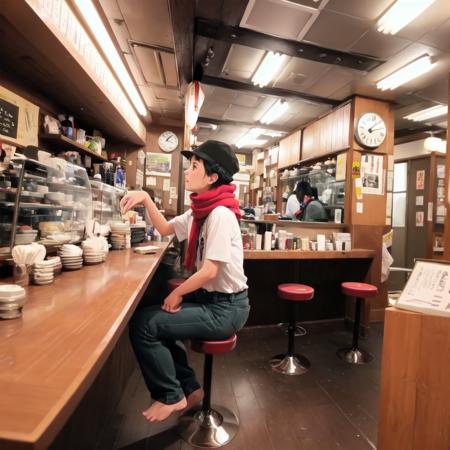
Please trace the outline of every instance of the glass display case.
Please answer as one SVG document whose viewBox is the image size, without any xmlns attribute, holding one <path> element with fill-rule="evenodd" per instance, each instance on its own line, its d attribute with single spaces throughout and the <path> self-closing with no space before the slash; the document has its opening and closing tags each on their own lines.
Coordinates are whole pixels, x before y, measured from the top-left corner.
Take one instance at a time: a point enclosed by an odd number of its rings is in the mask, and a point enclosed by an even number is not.
<svg viewBox="0 0 450 450">
<path fill-rule="evenodd" d="M 102 182 L 98 180 L 90 180 L 92 195 L 93 218 L 103 225 L 107 225 L 112 221 L 121 221 L 122 219 L 120 209 L 120 201 L 126 192 L 125 190 Z"/>
<path fill-rule="evenodd" d="M 334 221 L 341 222 L 344 216 L 343 212 L 345 196 L 345 181 L 336 181 L 336 157 L 321 161 L 308 165 L 304 165 L 289 170 L 287 169 L 282 172 L 280 178 L 282 195 L 285 200 L 293 192 L 298 181 L 306 181 L 310 183 L 311 187 L 317 189 L 317 197 L 323 204 L 327 212 L 329 221 Z M 338 213 L 334 212 L 338 209 Z"/>
<path fill-rule="evenodd" d="M 0 239 L 0 255 L 9 258 L 13 245 L 26 244 L 36 241 L 48 246 L 58 245 L 64 243 L 78 243 L 84 238 L 86 222 L 92 219 L 92 200 L 89 180 L 85 169 L 67 162 L 58 158 L 50 158 L 45 164 L 32 160 L 15 159 L 0 172 L 0 227 L 2 231 Z"/>
</svg>

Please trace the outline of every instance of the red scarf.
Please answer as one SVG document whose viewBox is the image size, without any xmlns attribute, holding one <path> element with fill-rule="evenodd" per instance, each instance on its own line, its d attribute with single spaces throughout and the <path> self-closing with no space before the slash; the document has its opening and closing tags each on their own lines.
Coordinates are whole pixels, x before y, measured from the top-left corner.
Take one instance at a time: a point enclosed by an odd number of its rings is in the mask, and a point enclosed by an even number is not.
<svg viewBox="0 0 450 450">
<path fill-rule="evenodd" d="M 241 216 L 239 208 L 239 204 L 234 195 L 236 186 L 231 184 L 225 184 L 209 190 L 207 192 L 199 194 L 195 193 L 190 194 L 193 222 L 190 232 L 187 253 L 185 261 L 185 265 L 188 270 L 192 270 L 195 264 L 198 242 L 201 228 L 206 218 L 212 210 L 219 206 L 224 206 L 230 209 L 236 216 L 239 221 Z"/>
</svg>

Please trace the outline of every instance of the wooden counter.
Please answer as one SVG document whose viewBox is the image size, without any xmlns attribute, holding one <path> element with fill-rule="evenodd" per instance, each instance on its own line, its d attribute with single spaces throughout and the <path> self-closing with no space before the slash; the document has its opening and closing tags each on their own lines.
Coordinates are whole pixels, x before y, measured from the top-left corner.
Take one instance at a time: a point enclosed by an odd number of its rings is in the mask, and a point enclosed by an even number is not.
<svg viewBox="0 0 450 450">
<path fill-rule="evenodd" d="M 389 307 L 385 312 L 385 322 L 382 359 L 381 386 L 378 431 L 378 450 L 385 450 L 448 450 L 450 446 L 450 384 L 448 380 L 450 371 L 450 317 L 444 317 L 407 311 Z"/>
<path fill-rule="evenodd" d="M 275 250 L 271 251 L 259 250 L 244 250 L 244 256 L 245 260 L 293 260 L 309 260 L 332 259 L 362 259 L 373 258 L 375 254 L 375 250 L 361 249 L 353 249 L 355 250 L 343 251 L 313 251 L 291 250 Z"/>
<path fill-rule="evenodd" d="M 58 276 L 53 284 L 46 286 L 30 286 L 27 290 L 27 298 L 22 317 L 18 319 L 0 321 L 0 448 L 9 450 L 34 448 L 42 449 L 48 446 L 67 420 L 93 381 L 121 335 L 162 258 L 169 243 L 164 242 L 157 244 L 161 249 L 154 255 L 138 255 L 130 250 L 110 252 L 104 264 L 84 267 L 79 271 L 65 272 Z"/>
</svg>

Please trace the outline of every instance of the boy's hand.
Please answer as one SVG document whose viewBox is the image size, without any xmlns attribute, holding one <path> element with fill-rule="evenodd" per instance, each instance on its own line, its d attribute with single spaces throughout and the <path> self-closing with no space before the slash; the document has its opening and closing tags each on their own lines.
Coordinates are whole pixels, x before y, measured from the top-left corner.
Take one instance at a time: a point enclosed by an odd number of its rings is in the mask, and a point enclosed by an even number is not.
<svg viewBox="0 0 450 450">
<path fill-rule="evenodd" d="M 123 215 L 135 206 L 144 202 L 148 198 L 150 198 L 147 192 L 143 191 L 129 191 L 122 199 L 120 202 L 120 207 L 122 211 Z"/>
<path fill-rule="evenodd" d="M 171 313 L 175 313 L 181 310 L 182 296 L 178 295 L 173 292 L 171 292 L 165 299 L 161 308 L 165 311 Z"/>
</svg>

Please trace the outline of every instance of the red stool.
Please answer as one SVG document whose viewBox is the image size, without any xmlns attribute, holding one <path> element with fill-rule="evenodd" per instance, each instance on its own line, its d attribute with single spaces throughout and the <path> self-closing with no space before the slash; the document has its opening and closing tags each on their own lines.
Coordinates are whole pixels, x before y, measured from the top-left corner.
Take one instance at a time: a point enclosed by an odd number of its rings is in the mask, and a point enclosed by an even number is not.
<svg viewBox="0 0 450 450">
<path fill-rule="evenodd" d="M 177 429 L 178 434 L 189 444 L 197 447 L 206 448 L 216 448 L 221 447 L 227 444 L 234 438 L 238 431 L 239 427 L 239 421 L 236 415 L 231 411 L 226 408 L 215 405 L 211 407 L 211 389 L 212 375 L 213 355 L 225 353 L 232 351 L 236 347 L 237 336 L 234 335 L 228 339 L 221 341 L 213 341 L 191 340 L 191 347 L 194 351 L 205 354 L 203 383 L 205 395 L 201 406 L 198 406 L 181 415 Z"/>
<path fill-rule="evenodd" d="M 345 295 L 356 298 L 354 327 L 353 330 L 353 342 L 351 348 L 344 348 L 337 351 L 337 356 L 341 359 L 349 363 L 356 364 L 364 364 L 370 361 L 374 357 L 369 353 L 359 348 L 358 343 L 360 327 L 360 316 L 362 299 L 369 298 L 376 296 L 378 292 L 377 287 L 369 284 L 356 282 L 342 282 L 341 287 L 342 291 Z"/>
<path fill-rule="evenodd" d="M 278 295 L 281 299 L 288 300 L 290 307 L 288 331 L 288 350 L 287 354 L 276 355 L 270 360 L 270 364 L 273 370 L 288 375 L 300 375 L 305 373 L 311 365 L 309 361 L 305 356 L 294 353 L 294 346 L 296 322 L 296 309 L 297 303 L 311 300 L 314 295 L 314 289 L 309 286 L 295 283 L 278 284 Z"/>
<path fill-rule="evenodd" d="M 172 278 L 168 280 L 168 286 L 169 292 L 171 292 L 182 284 L 185 280 L 186 279 L 180 278 Z"/>
</svg>

